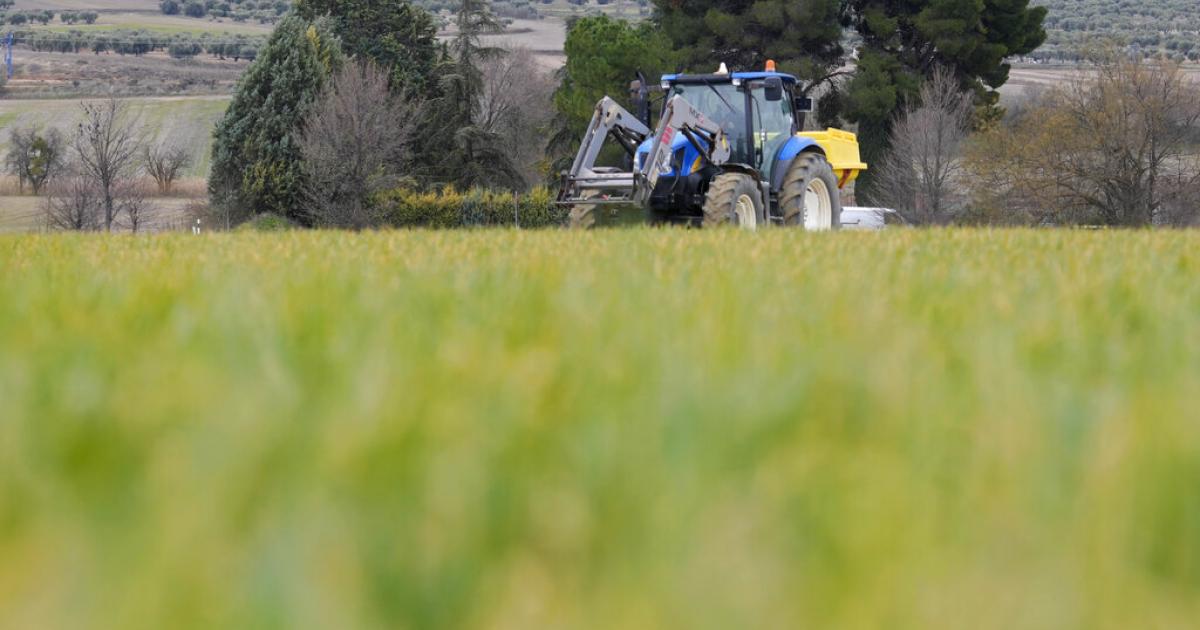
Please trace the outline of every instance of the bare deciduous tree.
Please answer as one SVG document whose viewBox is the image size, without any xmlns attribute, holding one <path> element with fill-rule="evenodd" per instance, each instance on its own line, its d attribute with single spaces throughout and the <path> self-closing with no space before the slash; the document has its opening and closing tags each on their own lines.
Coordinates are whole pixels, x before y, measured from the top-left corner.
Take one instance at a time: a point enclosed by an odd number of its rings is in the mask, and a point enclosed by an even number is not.
<svg viewBox="0 0 1200 630">
<path fill-rule="evenodd" d="M 500 145 L 526 182 L 536 182 L 544 179 L 540 162 L 544 159 L 543 142 L 533 140 L 544 137 L 554 115 L 552 103 L 555 84 L 551 75 L 538 64 L 536 57 L 528 48 L 520 47 L 505 50 L 504 54 L 492 56 L 481 63 L 483 83 L 480 101 L 479 127 L 500 137 Z"/>
<path fill-rule="evenodd" d="M 125 103 L 112 97 L 103 101 L 82 103 L 84 119 L 79 125 L 73 144 L 79 175 L 92 181 L 102 194 L 104 229 L 110 232 L 119 209 L 116 193 L 123 181 L 133 175 L 141 142 L 136 131 L 136 122 L 130 114 Z"/>
<path fill-rule="evenodd" d="M 363 229 L 379 225 L 384 218 L 370 198 L 379 191 L 397 185 L 419 106 L 401 101 L 389 91 L 387 74 L 369 62 L 352 62 L 345 65 L 333 78 L 322 93 L 305 123 L 300 142 L 304 163 L 308 212 L 316 224 L 342 228 Z"/>
<path fill-rule="evenodd" d="M 871 197 L 872 203 L 893 207 L 911 224 L 931 224 L 944 223 L 952 219 L 962 207 L 965 145 L 969 135 L 973 108 L 971 95 L 964 92 L 951 72 L 939 68 L 924 84 L 920 92 L 920 104 L 904 110 L 897 118 L 889 139 L 889 150 L 879 167 Z"/>
<path fill-rule="evenodd" d="M 1190 202 L 1200 184 L 1200 172 L 1192 152 L 1200 121 L 1200 88 L 1187 78 L 1176 62 L 1133 60 L 1117 52 L 1098 56 L 1093 66 L 1047 94 L 1020 121 L 985 135 L 972 160 L 978 199 L 1006 214 L 1028 215 L 1037 223 L 1096 223 L 1119 226 L 1138 226 L 1191 222 Z"/>
<path fill-rule="evenodd" d="M 136 233 L 143 227 L 150 213 L 151 209 L 141 186 L 136 181 L 129 179 L 121 182 L 115 191 L 115 196 L 117 207 L 117 214 L 125 219 L 124 223 L 132 233 Z"/>
<path fill-rule="evenodd" d="M 57 129 L 51 128 L 43 134 L 33 127 L 14 129 L 10 132 L 9 147 L 6 157 L 6 166 L 9 173 L 17 176 L 22 194 L 26 183 L 30 184 L 34 195 L 39 195 L 48 182 L 60 172 L 64 165 L 64 141 L 62 135 Z"/>
<path fill-rule="evenodd" d="M 102 227 L 103 205 L 103 195 L 92 180 L 72 174 L 59 179 L 52 185 L 47 196 L 42 202 L 42 211 L 48 228 L 57 230 L 80 231 L 94 231 Z"/>
<path fill-rule="evenodd" d="M 148 145 L 144 147 L 142 155 L 143 166 L 147 174 L 155 180 L 159 192 L 165 195 L 171 193 L 173 185 L 182 170 L 190 165 L 191 157 L 188 151 L 181 146 L 160 144 L 153 146 Z"/>
</svg>

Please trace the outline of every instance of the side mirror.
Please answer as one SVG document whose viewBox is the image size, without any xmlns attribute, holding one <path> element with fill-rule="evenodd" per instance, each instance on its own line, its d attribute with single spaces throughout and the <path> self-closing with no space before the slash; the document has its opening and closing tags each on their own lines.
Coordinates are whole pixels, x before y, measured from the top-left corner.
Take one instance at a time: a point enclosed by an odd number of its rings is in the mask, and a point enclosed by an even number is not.
<svg viewBox="0 0 1200 630">
<path fill-rule="evenodd" d="M 797 96 L 794 103 L 795 109 L 798 113 L 811 113 L 814 109 L 814 103 L 812 98 L 801 96 Z"/>
<path fill-rule="evenodd" d="M 769 77 L 764 80 L 764 91 L 766 100 L 770 102 L 777 102 L 783 99 L 783 89 L 782 80 L 778 77 Z"/>
</svg>

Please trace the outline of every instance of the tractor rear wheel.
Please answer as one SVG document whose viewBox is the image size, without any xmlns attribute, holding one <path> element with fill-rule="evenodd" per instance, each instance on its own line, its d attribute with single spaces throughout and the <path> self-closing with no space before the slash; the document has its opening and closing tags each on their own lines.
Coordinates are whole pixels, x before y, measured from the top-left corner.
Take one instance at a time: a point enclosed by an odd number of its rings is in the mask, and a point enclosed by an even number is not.
<svg viewBox="0 0 1200 630">
<path fill-rule="evenodd" d="M 841 202 L 837 179 L 827 159 L 818 153 L 805 152 L 795 157 L 785 176 L 780 197 L 784 226 L 800 227 L 808 231 L 819 231 L 838 230 L 841 226 Z"/>
<path fill-rule="evenodd" d="M 716 175 L 710 183 L 703 207 L 703 228 L 727 225 L 732 225 L 753 231 L 765 222 L 763 202 L 760 189 L 753 177 L 742 173 L 730 172 Z"/>
</svg>

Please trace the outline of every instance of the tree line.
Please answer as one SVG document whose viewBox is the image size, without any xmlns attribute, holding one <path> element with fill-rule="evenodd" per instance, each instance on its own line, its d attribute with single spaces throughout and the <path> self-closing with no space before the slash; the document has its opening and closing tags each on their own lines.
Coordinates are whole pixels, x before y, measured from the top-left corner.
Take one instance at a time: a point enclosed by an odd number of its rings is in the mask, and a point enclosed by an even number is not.
<svg viewBox="0 0 1200 630">
<path fill-rule="evenodd" d="M 541 144 L 537 135 L 553 137 L 544 157 L 543 177 L 554 172 L 550 164 L 572 152 L 597 100 L 605 94 L 621 95 L 639 70 L 650 76 L 669 70 L 709 71 L 722 61 L 734 68 L 756 68 L 773 58 L 783 70 L 797 74 L 820 100 L 820 122 L 858 124 L 868 161 L 882 156 L 894 114 L 917 100 L 922 82 L 935 66 L 948 68 L 960 89 L 970 93 L 981 118 L 997 117 L 997 90 L 1008 78 L 1007 58 L 1035 50 L 1046 38 L 1041 26 L 1046 10 L 1028 6 L 1027 0 L 986 0 L 965 8 L 954 0 L 896 3 L 879 0 L 813 0 L 800 9 L 786 0 L 735 2 L 695 0 L 684 7 L 670 0 L 656 0 L 654 22 L 632 24 L 600 16 L 579 19 L 568 28 L 567 57 L 553 100 L 557 114 L 542 134 L 509 140 L 485 122 L 485 65 L 506 54 L 480 44 L 480 36 L 501 28 L 485 0 L 460 0 L 454 18 L 457 33 L 452 41 L 438 43 L 431 14 L 407 2 L 379 4 L 361 0 L 298 0 L 248 70 L 216 134 L 210 190 L 213 203 L 240 218 L 267 211 L 309 224 L 320 224 L 311 211 L 339 203 L 369 209 L 371 197 L 399 180 L 424 188 L 447 185 L 522 188 L 532 183 L 514 159 L 510 144 Z M 347 137 L 388 136 L 389 142 L 339 142 L 320 122 L 322 113 L 348 89 L 341 72 L 353 72 L 382 73 L 387 79 L 387 100 L 378 95 L 367 101 L 395 108 L 394 112 L 361 119 L 410 121 L 409 125 L 379 123 L 374 130 L 346 129 Z M 859 42 L 850 50 L 843 35 L 850 28 Z M 328 173 L 351 166 L 366 169 L 353 173 Z M 853 55 L 857 70 L 847 71 Z"/>
<path fill-rule="evenodd" d="M 1089 65 L 1057 85 L 1027 96 L 1005 119 L 982 129 L 973 129 L 971 101 L 958 91 L 951 76 L 940 71 L 922 87 L 920 102 L 900 113 L 890 135 L 890 148 L 884 160 L 877 165 L 879 183 L 870 193 L 870 201 L 894 207 L 915 224 L 979 223 L 1021 225 L 1189 226 L 1200 223 L 1200 91 L 1175 60 L 1145 60 L 1110 49 L 1093 52 Z"/>
<path fill-rule="evenodd" d="M 32 11 L 11 13 L 6 13 L 0 9 L 0 23 L 6 23 L 12 25 L 19 25 L 39 23 L 43 25 L 49 25 L 58 16 L 61 22 L 68 25 L 77 23 L 94 24 L 100 16 L 96 11 L 63 11 L 59 13 L 49 10 Z"/>
<path fill-rule="evenodd" d="M 276 21 L 292 7 L 288 0 L 162 0 L 158 5 L 164 15 L 180 15 L 196 18 L 229 18 L 239 22 L 253 19 L 263 23 L 272 23 Z"/>
<path fill-rule="evenodd" d="M 35 127 L 11 128 L 4 166 L 16 178 L 23 193 L 27 185 L 35 195 L 45 194 L 41 207 L 46 227 L 53 229 L 87 231 L 126 229 L 137 232 L 149 217 L 151 208 L 140 179 L 143 174 L 154 180 L 159 195 L 171 194 L 176 181 L 192 161 L 184 147 L 147 142 L 140 132 L 141 122 L 131 112 L 125 101 L 110 99 L 86 102 L 80 105 L 81 120 L 72 133 L 65 135 L 57 129 L 41 130 Z"/>
<path fill-rule="evenodd" d="M 998 90 L 1008 79 L 1010 57 L 1030 54 L 1045 41 L 1045 9 L 1023 0 L 981 0 L 968 6 L 952 0 L 895 3 L 884 0 L 814 0 L 800 13 L 786 0 L 737 3 L 692 0 L 685 11 L 670 0 L 656 0 L 654 21 L 635 24 L 596 15 L 571 22 L 565 47 L 567 61 L 552 83 L 544 82 L 529 52 L 484 46 L 482 36 L 502 28 L 485 0 L 459 0 L 453 39 L 438 42 L 433 16 L 410 2 L 378 3 L 367 0 L 299 0 L 277 27 L 246 72 L 215 134 L 209 192 L 214 209 L 229 225 L 266 212 L 303 225 L 363 228 L 387 223 L 383 200 L 399 190 L 435 191 L 445 187 L 520 190 L 549 179 L 572 154 L 600 96 L 624 96 L 632 77 L 672 71 L 710 72 L 722 62 L 735 69 L 757 69 L 770 59 L 799 78 L 820 109 L 809 125 L 857 127 L 865 160 L 874 166 L 858 183 L 861 198 L 899 208 L 914 223 L 941 223 L 954 221 L 1099 222 L 1124 225 L 1160 224 L 1189 187 L 1187 149 L 1194 121 L 1174 118 L 1160 126 L 1174 134 L 1168 143 L 1160 133 L 1130 152 L 1080 140 L 1073 154 L 1057 154 L 1077 168 L 1052 170 L 1049 164 L 1016 154 L 1034 140 L 1074 132 L 1081 138 L 1134 140 L 1114 120 L 1085 123 L 1051 113 L 1109 107 L 1121 81 L 1100 82 L 1103 77 L 1183 76 L 1169 61 L 1148 61 L 1117 54 L 1095 59 L 1075 91 L 1038 101 L 1038 114 L 1022 117 L 999 106 Z M 1098 161 L 1149 173 L 1147 181 L 1087 179 Z M 1146 127 L 1167 115 L 1144 112 L 1118 122 Z M 1185 87 L 1148 80 L 1138 100 L 1170 85 L 1187 96 Z M 1013 153 L 978 159 L 973 152 L 1012 146 Z M 1054 120 L 1064 127 L 1049 132 L 1032 125 Z M 1146 146 L 1157 147 L 1151 164 L 1144 163 Z M 1054 195 L 1032 195 L 1030 181 Z M 1045 205 L 1013 206 L 1019 198 Z M 971 181 L 988 181 L 987 188 L 972 188 Z"/>
<path fill-rule="evenodd" d="M 220 59 L 253 60 L 266 38 L 262 36 L 223 34 L 216 35 L 210 34 L 193 35 L 181 33 L 167 35 L 141 30 L 120 30 L 93 32 L 73 30 L 65 33 L 29 30 L 14 32 L 14 42 L 36 52 L 49 52 L 71 54 L 90 52 L 94 54 L 143 55 L 161 50 L 176 58 L 185 59 L 207 54 Z"/>
<path fill-rule="evenodd" d="M 432 15 L 408 2 L 380 3 L 363 0 L 301 0 L 279 25 L 246 72 L 228 110 L 216 129 L 209 189 L 213 206 L 232 223 L 263 213 L 277 214 L 304 225 L 368 227 L 381 222 L 379 195 L 400 185 L 431 190 L 451 185 L 461 190 L 476 187 L 521 190 L 540 181 L 538 132 L 548 117 L 550 86 L 542 77 L 528 51 L 503 50 L 483 45 L 481 36 L 502 29 L 485 0 L 462 0 L 453 18 L 456 29 L 453 39 L 439 43 Z"/>
</svg>

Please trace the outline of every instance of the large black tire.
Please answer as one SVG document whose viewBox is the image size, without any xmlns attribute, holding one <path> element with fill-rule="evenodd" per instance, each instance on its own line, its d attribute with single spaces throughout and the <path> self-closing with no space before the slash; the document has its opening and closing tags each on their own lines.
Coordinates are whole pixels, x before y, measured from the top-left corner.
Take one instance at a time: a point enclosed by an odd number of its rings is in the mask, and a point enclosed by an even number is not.
<svg viewBox="0 0 1200 630">
<path fill-rule="evenodd" d="M 736 226 L 749 230 L 755 230 L 765 223 L 764 206 L 760 189 L 753 177 L 742 173 L 730 172 L 719 174 L 712 179 L 707 192 L 703 209 L 703 227 Z"/>
<path fill-rule="evenodd" d="M 814 231 L 837 230 L 841 228 L 841 201 L 837 179 L 827 159 L 818 153 L 805 152 L 796 156 L 785 175 L 780 197 L 780 206 L 785 226 L 799 227 Z"/>
<path fill-rule="evenodd" d="M 576 203 L 571 206 L 568 218 L 570 229 L 585 230 L 594 228 L 596 224 L 596 204 L 584 204 Z M 594 197 L 598 191 L 586 190 L 580 195 L 585 198 Z"/>
</svg>

